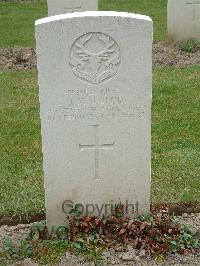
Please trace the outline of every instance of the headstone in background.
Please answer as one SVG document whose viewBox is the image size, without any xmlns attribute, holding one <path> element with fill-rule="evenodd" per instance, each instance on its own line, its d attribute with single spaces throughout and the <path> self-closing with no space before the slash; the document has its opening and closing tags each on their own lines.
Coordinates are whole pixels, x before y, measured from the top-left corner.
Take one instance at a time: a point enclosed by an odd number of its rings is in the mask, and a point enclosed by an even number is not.
<svg viewBox="0 0 200 266">
<path fill-rule="evenodd" d="M 48 10 L 48 15 L 51 16 L 61 14 L 77 12 L 88 11 L 98 11 L 98 0 L 47 0 Z"/>
<path fill-rule="evenodd" d="M 173 42 L 178 41 L 190 39 L 200 39 L 200 0 L 168 0 L 168 37 L 169 41 Z"/>
<path fill-rule="evenodd" d="M 84 209 L 83 214 L 98 215 L 109 214 L 111 205 L 120 203 L 129 207 L 128 215 L 134 215 L 136 211 L 143 212 L 149 211 L 150 206 L 151 162 L 151 104 L 152 82 L 152 22 L 150 18 L 145 16 L 126 13 L 110 12 L 84 12 L 45 18 L 36 22 L 37 55 L 38 61 L 42 134 L 44 163 L 47 222 L 49 227 L 62 225 L 66 215 L 62 209 L 63 201 L 70 201 L 74 204 L 81 203 Z"/>
</svg>

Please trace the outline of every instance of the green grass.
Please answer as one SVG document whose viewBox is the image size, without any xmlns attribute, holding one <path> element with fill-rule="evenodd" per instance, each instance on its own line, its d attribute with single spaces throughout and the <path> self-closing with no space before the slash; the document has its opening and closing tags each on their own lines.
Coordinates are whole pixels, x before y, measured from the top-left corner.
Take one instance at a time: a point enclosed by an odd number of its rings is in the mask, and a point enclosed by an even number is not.
<svg viewBox="0 0 200 266">
<path fill-rule="evenodd" d="M 180 68 L 154 69 L 154 76 L 153 101 L 153 134 L 152 183 L 152 202 L 177 202 L 200 201 L 200 141 L 199 137 L 200 127 L 199 121 L 200 99 L 199 86 L 200 88 L 200 66 L 192 66 L 194 67 Z M 44 200 L 42 166 L 40 127 L 37 78 L 37 71 L 21 71 L 19 72 L 0 72 L 0 170 L 0 214 L 5 214 L 11 216 L 15 216 L 33 214 L 39 212 L 44 206 Z"/>
<path fill-rule="evenodd" d="M 28 4 L 22 3 L 0 3 L 0 47 L 9 47 L 20 46 L 24 47 L 28 46 L 33 47 L 35 46 L 35 30 L 34 21 L 39 18 L 47 16 L 47 7 L 45 3 Z"/>
<path fill-rule="evenodd" d="M 9 47 L 18 46 L 23 47 L 28 46 L 33 47 L 35 46 L 34 29 L 34 21 L 39 18 L 46 17 L 47 15 L 47 5 L 39 1 L 38 3 L 14 3 L 17 1 L 10 2 L 6 3 L 0 3 L 0 36 L 4 36 L 0 40 L 0 47 Z M 124 11 L 144 14 L 152 17 L 154 22 L 154 41 L 164 40 L 166 32 L 166 10 L 167 0 L 139 0 L 99 0 L 99 10 L 109 10 Z"/>
<path fill-rule="evenodd" d="M 39 119 L 38 92 L 37 85 L 36 72 L 0 72 L 0 129 L 0 203 L 0 214 L 14 215 L 26 215 L 31 212 L 36 213 L 43 208 L 43 183 L 42 174 L 40 126 Z"/>
<path fill-rule="evenodd" d="M 185 202 L 190 201 L 200 201 L 200 184 L 199 180 L 200 176 L 200 125 L 199 121 L 200 113 L 200 74 L 199 76 L 200 66 L 195 66 L 186 68 L 172 68 L 160 70 L 157 69 L 154 73 L 153 109 L 153 171 L 152 175 L 153 179 L 152 198 L 153 202 L 158 202 L 162 201 L 175 202 L 181 201 Z"/>
</svg>

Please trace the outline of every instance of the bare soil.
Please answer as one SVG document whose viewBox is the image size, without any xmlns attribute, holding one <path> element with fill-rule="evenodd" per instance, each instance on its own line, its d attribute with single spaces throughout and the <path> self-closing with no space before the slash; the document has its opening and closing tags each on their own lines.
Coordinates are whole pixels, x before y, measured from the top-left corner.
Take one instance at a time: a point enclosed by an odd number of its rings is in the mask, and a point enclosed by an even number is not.
<svg viewBox="0 0 200 266">
<path fill-rule="evenodd" d="M 200 64 L 200 47 L 196 48 L 193 52 L 189 53 L 181 50 L 178 43 L 172 47 L 167 46 L 164 42 L 158 42 L 153 45 L 153 65 L 161 67 L 174 66 L 186 66 L 191 65 Z M 35 48 L 0 48 L 0 70 L 24 70 L 35 69 L 37 64 Z"/>
<path fill-rule="evenodd" d="M 0 70 L 25 70 L 32 69 L 36 68 L 37 63 L 36 60 L 36 52 L 34 48 L 0 48 Z"/>
<path fill-rule="evenodd" d="M 159 66 L 163 67 L 168 66 L 174 66 L 172 65 L 179 66 L 186 66 L 191 65 L 200 64 L 200 47 L 198 47 L 192 52 L 186 52 L 180 49 L 179 44 L 179 43 L 171 47 L 161 42 L 159 42 L 153 45 L 153 65 L 155 66 Z"/>
<path fill-rule="evenodd" d="M 193 214 L 200 213 L 200 203 L 196 202 L 189 202 L 187 203 L 181 202 L 177 203 L 169 203 L 155 204 L 151 204 L 151 211 L 158 211 L 166 208 L 169 210 L 169 214 L 172 215 L 180 216 L 184 214 L 189 214 L 187 215 Z M 19 224 L 28 224 L 41 221 L 46 219 L 46 215 L 44 210 L 42 210 L 36 214 L 23 217 L 22 216 L 13 218 L 8 216 L 2 215 L 0 215 L 0 226 L 16 226 Z"/>
</svg>

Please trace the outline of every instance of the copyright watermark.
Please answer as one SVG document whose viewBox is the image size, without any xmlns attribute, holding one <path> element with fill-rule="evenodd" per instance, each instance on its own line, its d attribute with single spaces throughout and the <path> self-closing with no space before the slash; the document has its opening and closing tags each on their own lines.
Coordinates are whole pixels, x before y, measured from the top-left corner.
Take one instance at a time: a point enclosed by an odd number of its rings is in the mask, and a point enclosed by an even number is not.
<svg viewBox="0 0 200 266">
<path fill-rule="evenodd" d="M 101 204 L 103 205 L 87 203 L 89 204 L 83 204 L 79 203 L 77 204 L 70 200 L 67 200 L 63 202 L 62 206 L 62 210 L 66 215 L 70 215 L 74 211 L 78 212 L 81 215 L 91 216 L 92 215 L 99 217 L 113 215 L 118 215 L 120 214 L 124 216 L 129 216 L 138 215 L 139 211 L 139 204 L 137 200 L 134 204 L 133 204 L 126 200 L 125 203 L 120 202 L 117 204 Z"/>
</svg>

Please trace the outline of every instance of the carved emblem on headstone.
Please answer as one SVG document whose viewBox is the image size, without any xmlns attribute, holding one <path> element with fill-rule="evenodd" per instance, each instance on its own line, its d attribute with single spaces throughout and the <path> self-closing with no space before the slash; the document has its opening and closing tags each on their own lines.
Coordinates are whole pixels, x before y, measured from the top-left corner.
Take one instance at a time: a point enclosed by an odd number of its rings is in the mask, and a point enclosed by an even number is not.
<svg viewBox="0 0 200 266">
<path fill-rule="evenodd" d="M 70 56 L 69 63 L 75 75 L 80 78 L 90 83 L 95 84 L 100 83 L 110 78 L 116 74 L 121 61 L 120 49 L 117 43 L 109 36 L 103 33 L 95 32 L 91 32 L 93 33 L 88 33 L 83 35 L 76 40 L 73 44 L 70 51 Z"/>
</svg>

